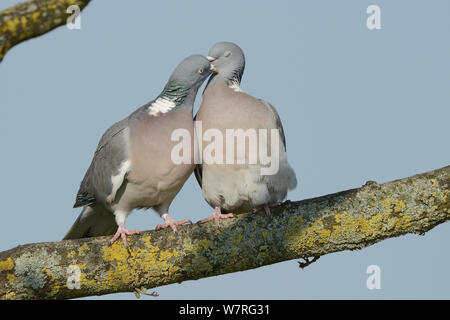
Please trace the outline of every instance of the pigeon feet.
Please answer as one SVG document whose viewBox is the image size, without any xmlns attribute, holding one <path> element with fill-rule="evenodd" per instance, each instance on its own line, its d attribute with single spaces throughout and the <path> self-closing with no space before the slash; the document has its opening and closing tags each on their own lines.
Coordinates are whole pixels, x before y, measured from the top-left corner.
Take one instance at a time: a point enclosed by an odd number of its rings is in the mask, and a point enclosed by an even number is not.
<svg viewBox="0 0 450 320">
<path fill-rule="evenodd" d="M 119 225 L 118 229 L 114 236 L 111 238 L 110 243 L 113 244 L 120 236 L 126 248 L 128 248 L 128 244 L 127 241 L 126 236 L 129 235 L 139 234 L 139 231 L 137 230 L 132 231 L 125 229 L 123 224 Z"/>
<path fill-rule="evenodd" d="M 201 223 L 204 223 L 210 221 L 214 219 L 215 220 L 215 224 L 218 228 L 220 219 L 222 219 L 233 218 L 234 216 L 232 213 L 224 214 L 221 213 L 221 211 L 220 207 L 216 207 L 212 215 L 209 217 L 202 220 L 201 219 Z"/>
<path fill-rule="evenodd" d="M 253 209 L 253 213 L 255 213 L 263 209 L 265 209 L 264 210 L 266 214 L 267 218 L 271 218 L 272 215 L 270 209 L 272 207 L 280 206 L 281 204 L 281 202 L 276 202 L 272 203 L 268 203 L 263 205 L 257 206 L 257 207 Z"/>
<path fill-rule="evenodd" d="M 187 219 L 180 221 L 176 221 L 167 214 L 166 213 L 165 222 L 164 224 L 159 224 L 156 226 L 156 230 L 164 229 L 170 227 L 171 227 L 174 233 L 178 232 L 177 231 L 176 225 L 182 225 L 188 223 L 193 223 L 188 219 Z"/>
</svg>

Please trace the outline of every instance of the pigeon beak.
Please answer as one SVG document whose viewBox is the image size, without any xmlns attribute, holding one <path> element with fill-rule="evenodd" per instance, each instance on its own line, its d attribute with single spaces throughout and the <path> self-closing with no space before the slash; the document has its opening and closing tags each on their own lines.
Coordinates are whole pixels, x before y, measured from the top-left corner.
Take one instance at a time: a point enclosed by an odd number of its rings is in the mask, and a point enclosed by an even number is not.
<svg viewBox="0 0 450 320">
<path fill-rule="evenodd" d="M 219 71 L 211 62 L 210 66 L 210 70 L 214 73 L 218 73 Z"/>
<path fill-rule="evenodd" d="M 213 62 L 217 59 L 210 56 L 205 57 L 212 63 Z"/>
</svg>

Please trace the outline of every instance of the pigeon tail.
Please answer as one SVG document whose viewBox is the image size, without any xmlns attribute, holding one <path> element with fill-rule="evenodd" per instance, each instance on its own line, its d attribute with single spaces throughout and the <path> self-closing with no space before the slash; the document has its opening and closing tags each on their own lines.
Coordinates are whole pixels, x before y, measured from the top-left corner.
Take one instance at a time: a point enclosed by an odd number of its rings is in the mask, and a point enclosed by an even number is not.
<svg viewBox="0 0 450 320">
<path fill-rule="evenodd" d="M 82 211 L 68 232 L 64 237 L 63 240 L 84 238 L 91 237 L 103 236 L 108 235 L 113 235 L 116 231 L 118 227 L 113 214 L 105 209 L 98 205 L 93 205 L 84 207 Z"/>
</svg>

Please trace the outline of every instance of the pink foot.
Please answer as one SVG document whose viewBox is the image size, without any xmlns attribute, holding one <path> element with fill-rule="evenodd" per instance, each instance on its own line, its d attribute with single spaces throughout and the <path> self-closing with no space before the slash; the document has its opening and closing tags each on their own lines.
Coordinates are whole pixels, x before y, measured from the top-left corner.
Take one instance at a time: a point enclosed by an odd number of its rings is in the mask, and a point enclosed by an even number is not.
<svg viewBox="0 0 450 320">
<path fill-rule="evenodd" d="M 253 213 L 255 213 L 259 211 L 260 210 L 264 209 L 267 217 L 270 218 L 272 215 L 270 209 L 272 207 L 280 206 L 281 204 L 281 202 L 275 202 L 273 203 L 268 203 L 263 205 L 257 206 L 257 207 L 253 209 Z"/>
<path fill-rule="evenodd" d="M 123 224 L 122 224 L 120 225 L 119 225 L 118 229 L 112 239 L 111 237 L 110 243 L 113 244 L 119 237 L 120 236 L 126 248 L 128 247 L 126 236 L 129 235 L 139 234 L 139 231 L 137 230 L 132 231 L 125 229 Z"/>
<path fill-rule="evenodd" d="M 165 220 L 165 223 L 163 224 L 159 224 L 156 226 L 156 230 L 164 229 L 170 227 L 171 227 L 174 233 L 178 232 L 177 231 L 176 225 L 182 225 L 186 223 L 193 223 L 188 219 L 187 219 L 180 221 L 176 221 L 173 219 L 167 214 L 166 213 L 165 218 L 163 214 L 163 216 Z"/>
<path fill-rule="evenodd" d="M 209 217 L 202 220 L 201 219 L 201 223 L 204 223 L 210 221 L 214 219 L 215 221 L 216 226 L 219 227 L 219 223 L 220 219 L 222 219 L 233 218 L 234 216 L 232 213 L 224 214 L 221 213 L 221 211 L 220 207 L 216 207 L 212 215 Z"/>
</svg>

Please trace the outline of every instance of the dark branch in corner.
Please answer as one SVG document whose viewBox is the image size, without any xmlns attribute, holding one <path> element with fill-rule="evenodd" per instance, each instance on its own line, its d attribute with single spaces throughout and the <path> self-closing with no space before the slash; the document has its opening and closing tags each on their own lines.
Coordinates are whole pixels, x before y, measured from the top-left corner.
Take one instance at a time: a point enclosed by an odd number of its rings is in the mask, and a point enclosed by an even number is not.
<svg viewBox="0 0 450 320">
<path fill-rule="evenodd" d="M 68 18 L 71 14 L 67 13 L 67 9 L 72 5 L 76 5 L 82 10 L 91 0 L 30 0 L 16 5 L 0 12 L 0 63 L 9 49 L 21 42 L 44 34 L 61 25 L 65 25 Z"/>
</svg>

